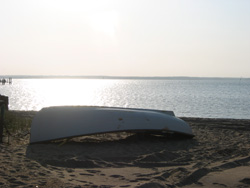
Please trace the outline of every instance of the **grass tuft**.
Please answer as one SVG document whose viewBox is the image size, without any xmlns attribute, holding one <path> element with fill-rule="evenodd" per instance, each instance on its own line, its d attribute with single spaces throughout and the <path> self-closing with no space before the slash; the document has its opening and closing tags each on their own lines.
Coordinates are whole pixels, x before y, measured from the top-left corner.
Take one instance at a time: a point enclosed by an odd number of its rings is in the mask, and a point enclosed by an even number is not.
<svg viewBox="0 0 250 188">
<path fill-rule="evenodd" d="M 8 130 L 10 134 L 16 134 L 24 132 L 28 132 L 30 131 L 31 121 L 32 123 L 32 118 L 30 117 L 25 117 L 18 114 L 14 113 L 10 111 L 7 111 L 5 114 L 4 122 L 5 126 L 4 130 L 5 134 Z M 6 127 L 7 129 L 7 130 L 5 129 Z"/>
</svg>

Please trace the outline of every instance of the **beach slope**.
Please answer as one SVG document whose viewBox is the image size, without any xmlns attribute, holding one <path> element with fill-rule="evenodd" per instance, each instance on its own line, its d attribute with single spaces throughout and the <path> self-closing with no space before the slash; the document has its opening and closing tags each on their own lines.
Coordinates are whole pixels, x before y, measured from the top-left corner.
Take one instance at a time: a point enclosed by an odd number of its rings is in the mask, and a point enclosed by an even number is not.
<svg viewBox="0 0 250 188">
<path fill-rule="evenodd" d="M 101 134 L 103 135 L 81 137 L 68 140 L 39 144 L 29 144 L 29 135 L 11 137 L 9 145 L 6 139 L 0 146 L 0 187 L 36 187 L 140 187 L 250 187 L 250 120 L 218 119 L 190 118 L 181 118 L 189 123 L 193 130 L 195 137 L 191 139 L 158 137 L 154 136 L 123 133 Z M 25 112 L 12 112 L 14 115 L 32 118 L 35 113 Z"/>
</svg>

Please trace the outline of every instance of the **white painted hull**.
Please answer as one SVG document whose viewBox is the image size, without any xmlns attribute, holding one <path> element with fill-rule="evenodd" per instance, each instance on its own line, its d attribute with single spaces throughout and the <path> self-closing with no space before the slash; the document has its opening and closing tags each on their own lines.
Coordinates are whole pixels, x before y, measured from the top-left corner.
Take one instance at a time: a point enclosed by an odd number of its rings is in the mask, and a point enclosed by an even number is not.
<svg viewBox="0 0 250 188">
<path fill-rule="evenodd" d="M 126 108 L 104 107 L 78 106 L 59 106 L 57 107 L 52 107 L 44 108 L 40 111 L 37 114 L 32 121 L 30 143 L 34 143 L 78 136 L 112 132 L 120 132 L 124 131 L 129 132 L 152 131 L 156 131 L 164 133 L 177 133 L 189 136 L 193 136 L 192 130 L 188 124 L 182 120 L 175 117 L 173 112 L 169 111 L 162 111 L 143 109 L 132 109 Z"/>
</svg>

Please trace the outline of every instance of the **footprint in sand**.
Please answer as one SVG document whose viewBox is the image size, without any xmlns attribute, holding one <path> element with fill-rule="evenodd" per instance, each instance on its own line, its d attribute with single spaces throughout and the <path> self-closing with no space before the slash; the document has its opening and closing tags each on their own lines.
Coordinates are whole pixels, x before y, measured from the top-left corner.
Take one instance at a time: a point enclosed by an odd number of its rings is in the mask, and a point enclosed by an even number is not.
<svg viewBox="0 0 250 188">
<path fill-rule="evenodd" d="M 245 178 L 239 181 L 243 183 L 249 185 L 250 185 L 250 178 Z"/>
<path fill-rule="evenodd" d="M 224 187 L 228 187 L 226 185 L 218 183 L 212 183 L 215 185 L 223 186 Z"/>
<path fill-rule="evenodd" d="M 119 178 L 119 180 L 125 180 L 125 177 L 120 175 L 112 175 L 109 177 L 115 178 Z"/>
<path fill-rule="evenodd" d="M 11 178 L 7 180 L 12 184 L 21 185 L 19 186 L 24 185 L 26 184 L 20 181 L 15 178 Z"/>
<path fill-rule="evenodd" d="M 69 173 L 73 173 L 75 171 L 71 169 L 67 169 L 68 174 Z"/>
<path fill-rule="evenodd" d="M 136 181 L 149 181 L 151 179 L 147 178 L 137 178 Z"/>
<path fill-rule="evenodd" d="M 119 175 L 112 175 L 109 177 L 118 178 L 125 178 L 123 176 Z"/>
<path fill-rule="evenodd" d="M 29 177 L 28 176 L 20 175 L 16 177 L 20 177 L 22 179 L 28 179 Z"/>
<path fill-rule="evenodd" d="M 85 176 L 95 176 L 92 174 L 80 173 L 80 175 Z"/>
<path fill-rule="evenodd" d="M 37 174 L 41 176 L 46 176 L 46 174 L 40 172 L 40 173 Z"/>
<path fill-rule="evenodd" d="M 102 171 L 96 170 L 87 170 L 87 172 L 92 173 L 97 173 Z"/>
</svg>

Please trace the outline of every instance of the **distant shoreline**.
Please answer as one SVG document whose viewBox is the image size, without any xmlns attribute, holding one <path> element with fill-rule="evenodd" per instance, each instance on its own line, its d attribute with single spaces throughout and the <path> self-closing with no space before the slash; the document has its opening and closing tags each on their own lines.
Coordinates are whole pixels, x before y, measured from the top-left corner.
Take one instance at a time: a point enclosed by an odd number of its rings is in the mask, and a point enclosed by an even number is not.
<svg viewBox="0 0 250 188">
<path fill-rule="evenodd" d="M 80 76 L 60 75 L 16 75 L 0 75 L 0 78 L 4 78 L 23 79 L 127 79 L 146 80 L 208 80 L 223 79 L 240 80 L 242 79 L 247 80 L 245 79 L 250 80 L 250 78 L 240 77 L 203 77 L 175 76 L 164 77 L 158 76 L 147 76 L 143 77 L 139 76 Z"/>
</svg>

